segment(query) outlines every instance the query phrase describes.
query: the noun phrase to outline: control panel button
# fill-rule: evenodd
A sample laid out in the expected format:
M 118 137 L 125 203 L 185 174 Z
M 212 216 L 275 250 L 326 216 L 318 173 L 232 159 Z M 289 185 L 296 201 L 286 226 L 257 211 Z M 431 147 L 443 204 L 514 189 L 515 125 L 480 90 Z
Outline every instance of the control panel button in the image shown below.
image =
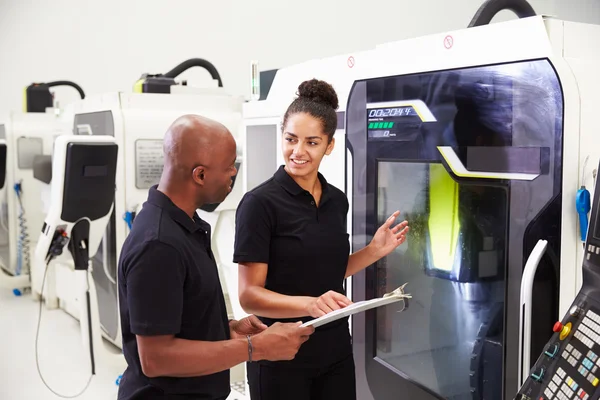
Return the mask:
M 545 352 L 545 353 L 548 357 L 553 358 L 557 355 L 559 349 L 559 345 L 557 344 L 553 344 L 549 345 Z
M 563 324 L 559 321 L 555 323 L 553 327 L 553 331 L 557 333 L 561 331 L 563 328 Z
M 560 340 L 564 340 L 569 334 L 571 331 L 572 324 L 570 322 L 563 326 L 559 336 Z
M 570 310 L 569 312 L 571 316 L 576 317 L 580 316 L 582 312 L 582 309 L 579 307 L 575 305 L 573 305 Z
M 533 372 L 531 376 L 532 376 L 533 379 L 539 382 L 540 381 L 541 381 L 544 375 L 544 370 L 545 369 L 541 368 L 540 369 Z

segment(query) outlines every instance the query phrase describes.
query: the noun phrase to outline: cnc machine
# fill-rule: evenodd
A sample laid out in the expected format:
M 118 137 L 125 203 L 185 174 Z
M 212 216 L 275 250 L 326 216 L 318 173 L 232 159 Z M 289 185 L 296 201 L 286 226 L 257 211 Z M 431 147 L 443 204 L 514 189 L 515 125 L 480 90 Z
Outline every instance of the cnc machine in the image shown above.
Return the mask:
M 30 287 L 30 273 L 32 253 L 36 245 L 37 235 L 45 217 L 43 199 L 39 186 L 34 179 L 33 172 L 36 157 L 44 156 L 49 157 L 52 152 L 53 142 L 56 137 L 70 132 L 73 118 L 70 106 L 60 108 L 56 103 L 50 89 L 59 86 L 72 86 L 83 99 L 86 95 L 78 84 L 68 81 L 57 81 L 46 83 L 34 83 L 27 87 L 24 94 L 24 112 L 11 112 L 7 120 L 0 127 L 0 136 L 5 140 L 7 148 L 6 173 L 5 185 L 0 195 L 2 208 L 0 215 L 1 226 L 0 233 L 0 287 L 13 290 L 16 295 L 20 295 L 22 290 Z
M 550 337 L 546 327 L 567 311 L 580 286 L 582 250 L 575 199 L 582 184 L 591 187 L 592 170 L 584 164 L 594 165 L 600 157 L 597 135 L 600 125 L 595 115 L 595 98 L 600 86 L 596 73 L 600 67 L 600 27 L 537 16 L 525 1 L 488 1 L 466 29 L 381 45 L 373 50 L 313 61 L 277 71 L 265 100 L 244 105 L 247 171 L 245 177 L 248 190 L 271 176 L 282 160 L 279 155 L 280 121 L 301 82 L 315 77 L 332 83 L 341 101 L 335 153 L 321 171 L 330 182 L 346 190 L 351 204 L 348 225 L 353 252 L 367 245 L 378 227 L 395 210 L 402 211 L 399 220 L 408 219 L 411 229 L 407 241 L 390 255 L 353 277 L 347 290 L 354 302 L 381 296 L 406 282 L 413 299 L 409 308 L 400 314 L 394 305 L 354 315 L 351 322 L 359 399 L 395 399 L 399 392 L 412 399 L 512 399 L 533 361 Z M 510 8 L 523 18 L 503 23 L 487 24 L 500 9 Z
M 239 138 L 242 98 L 228 94 L 222 87 L 222 81 L 215 67 L 204 59 L 193 59 L 184 62 L 165 74 L 152 75 L 144 74 L 134 87 L 134 93 L 110 93 L 88 97 L 74 107 L 73 131 L 75 135 L 109 136 L 114 138 L 120 149 L 117 162 L 115 203 L 98 251 L 92 259 L 91 273 L 96 292 L 101 335 L 118 348 L 122 348 L 117 281 L 117 267 L 122 245 L 135 220 L 135 216 L 147 198 L 149 188 L 159 182 L 163 166 L 163 137 L 168 128 L 177 118 L 187 114 L 196 114 L 216 120 L 226 126 L 238 142 L 238 157 L 236 165 L 239 175 L 244 171 L 243 150 Z M 198 211 L 199 216 L 212 225 L 212 248 L 216 258 L 221 279 L 232 318 L 242 318 L 245 314 L 240 308 L 237 292 L 237 269 L 232 263 L 235 210 L 243 192 L 241 184 L 234 179 L 233 190 L 222 203 L 207 205 Z M 48 280 L 55 279 L 55 290 L 47 289 L 49 294 L 58 298 L 62 308 L 75 318 L 79 318 L 78 292 L 72 290 L 74 277 L 72 263 L 56 261 L 54 270 L 50 270 Z M 194 65 L 208 70 L 218 87 L 195 88 L 175 82 L 175 77 Z M 48 170 L 47 165 L 39 164 L 40 180 L 51 186 L 51 176 L 44 176 L 43 172 Z M 41 277 L 42 265 L 38 265 L 36 276 Z M 36 279 L 36 288 L 40 287 L 41 279 Z

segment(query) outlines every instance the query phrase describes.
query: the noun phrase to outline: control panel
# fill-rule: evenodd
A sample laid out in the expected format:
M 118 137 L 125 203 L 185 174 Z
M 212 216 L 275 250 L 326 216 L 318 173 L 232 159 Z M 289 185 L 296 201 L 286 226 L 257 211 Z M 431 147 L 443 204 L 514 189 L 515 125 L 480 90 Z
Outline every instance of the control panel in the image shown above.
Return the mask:
M 582 266 L 583 278 L 583 285 L 566 315 L 552 327 L 554 333 L 532 368 L 528 377 L 514 399 L 519 400 L 569 400 L 573 399 L 596 400 L 600 399 L 600 224 L 597 220 L 600 216 L 600 175 L 598 175 L 585 248 L 585 255 Z
M 572 399 L 595 400 L 600 394 L 598 388 L 600 380 L 600 303 L 591 300 L 584 295 L 580 294 L 563 320 L 556 323 L 553 328 L 554 334 L 535 364 L 527 380 L 517 395 L 516 400 L 568 400 Z

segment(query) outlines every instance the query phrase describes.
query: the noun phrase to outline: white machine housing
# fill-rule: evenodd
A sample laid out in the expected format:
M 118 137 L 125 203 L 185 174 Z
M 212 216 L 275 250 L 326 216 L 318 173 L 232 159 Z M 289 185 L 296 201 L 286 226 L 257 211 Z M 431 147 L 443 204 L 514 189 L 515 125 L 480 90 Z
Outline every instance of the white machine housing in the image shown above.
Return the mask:
M 36 155 L 52 155 L 54 139 L 58 136 L 70 133 L 72 129 L 72 108 L 68 106 L 64 108 L 48 108 L 45 113 L 34 113 L 14 112 L 10 113 L 5 123 L 0 126 L 0 135 L 5 138 L 7 147 L 6 180 L 1 196 L 2 207 L 0 211 L 1 231 L 1 242 L 0 246 L 3 250 L 0 256 L 0 287 L 12 289 L 21 289 L 30 287 L 29 273 L 33 263 L 33 256 L 39 231 L 44 220 L 45 212 L 43 189 L 33 175 L 33 160 Z M 21 187 L 21 199 L 24 212 L 21 216 L 21 208 L 15 187 L 19 182 Z M 20 271 L 16 268 L 20 251 L 24 262 Z M 30 262 L 29 268 L 25 262 L 27 258 Z
M 103 268 L 94 270 L 94 279 L 97 286 L 103 288 L 103 294 L 98 293 L 102 328 L 104 337 L 118 347 L 122 347 L 116 283 L 117 264 L 123 243 L 129 231 L 128 223 L 124 220 L 125 213 L 137 213 L 147 198 L 149 188 L 158 183 L 162 171 L 163 155 L 162 140 L 168 128 L 177 118 L 187 114 L 198 114 L 215 120 L 226 126 L 238 141 L 238 161 L 240 165 L 238 174 L 244 171 L 242 148 L 237 137 L 240 130 L 242 98 L 226 94 L 222 88 L 199 89 L 173 86 L 171 94 L 125 93 L 110 93 L 87 97 L 74 107 L 74 131 L 81 135 L 104 135 L 113 136 L 120 149 L 117 164 L 115 214 L 113 239 L 103 240 L 100 246 Z M 237 268 L 231 263 L 233 251 L 231 237 L 233 229 L 235 210 L 243 192 L 240 179 L 227 198 L 212 212 L 198 211 L 199 216 L 212 225 L 212 247 L 218 262 L 223 288 L 229 295 L 229 304 L 234 317 L 239 318 L 242 312 L 237 299 Z M 56 293 L 62 308 L 77 319 L 78 311 L 76 293 L 71 290 L 71 265 L 61 265 L 56 270 Z
M 51 244 L 54 232 L 60 227 L 69 237 L 75 222 L 70 221 L 66 221 L 62 219 L 64 195 L 65 191 L 65 175 L 67 160 L 67 150 L 69 144 L 115 144 L 114 138 L 109 136 L 88 136 L 64 135 L 56 138 L 52 163 L 53 179 L 51 190 L 50 206 L 41 231 L 38 242 L 35 249 L 35 258 L 45 260 L 47 254 Z M 107 214 L 93 221 L 90 221 L 90 228 L 88 248 L 89 248 L 89 257 L 92 258 L 97 252 L 104 233 L 107 222 L 114 206 L 114 202 Z
M 600 121 L 597 117 L 597 95 L 600 91 L 600 80 L 596 77 L 600 67 L 600 26 L 563 21 L 543 16 L 539 16 L 450 32 L 443 32 L 418 38 L 383 44 L 372 50 L 341 55 L 307 62 L 278 70 L 266 100 L 244 104 L 244 121 L 246 157 L 248 166 L 244 172 L 245 185 L 249 190 L 270 177 L 283 162 L 280 152 L 282 116 L 294 97 L 300 82 L 314 77 L 331 83 L 338 94 L 340 106 L 338 110 L 343 122 L 349 94 L 355 81 L 383 77 L 495 64 L 534 59 L 550 59 L 561 81 L 564 99 L 563 174 L 562 230 L 561 234 L 559 315 L 564 315 L 581 286 L 582 276 L 581 266 L 583 254 L 582 243 L 579 238 L 578 219 L 575 206 L 576 191 L 583 185 L 593 191 L 594 179 L 591 168 L 600 161 Z M 325 159 L 320 170 L 331 184 L 345 191 L 352 203 L 352 171 L 344 167 L 351 164 L 351 154 L 345 151 L 345 124 L 338 124 L 335 149 L 329 159 Z M 358 330 L 363 330 L 364 316 L 358 315 L 351 320 Z M 365 376 L 357 376 L 359 386 L 368 387 Z M 355 354 L 357 365 L 363 362 L 364 354 Z M 348 228 L 352 226 L 352 215 L 348 215 Z M 587 169 L 583 170 L 584 161 L 588 158 Z M 348 295 L 353 292 L 348 284 Z
M 93 344 L 93 362 L 110 363 L 124 369 L 127 365 L 121 354 L 104 346 L 100 329 L 100 320 L 98 312 L 96 287 L 90 283 L 92 279 L 91 260 L 97 252 L 114 206 L 114 201 L 102 216 L 93 220 L 87 215 L 76 221 L 68 221 L 63 219 L 63 208 L 66 188 L 66 184 L 68 147 L 73 144 L 102 145 L 115 145 L 114 137 L 107 136 L 87 136 L 63 135 L 56 138 L 53 155 L 52 166 L 53 176 L 48 214 L 45 219 L 41 233 L 34 252 L 35 265 L 40 267 L 42 278 L 40 291 L 44 289 L 46 283 L 43 279 L 49 277 L 55 264 L 46 261 L 49 250 L 57 230 L 61 230 L 70 241 L 75 240 L 72 236 L 74 226 L 81 220 L 89 221 L 89 228 L 87 248 L 90 262 L 87 269 L 74 271 L 71 290 L 77 292 L 79 298 L 83 298 L 89 290 L 89 313 L 88 304 L 85 300 L 79 302 L 79 309 L 77 315 L 80 320 L 81 334 L 84 349 L 90 348 L 90 337 Z M 73 259 L 66 243 L 62 249 L 62 257 Z M 111 170 L 111 166 L 100 165 L 106 167 L 108 174 Z

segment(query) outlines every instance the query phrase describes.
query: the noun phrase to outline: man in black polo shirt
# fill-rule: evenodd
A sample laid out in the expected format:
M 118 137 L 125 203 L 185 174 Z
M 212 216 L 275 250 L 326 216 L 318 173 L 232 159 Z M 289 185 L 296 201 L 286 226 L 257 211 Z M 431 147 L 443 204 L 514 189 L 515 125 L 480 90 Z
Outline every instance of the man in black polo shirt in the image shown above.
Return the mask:
M 150 189 L 148 198 L 123 246 L 119 264 L 119 295 L 123 340 L 123 351 L 128 364 L 119 387 L 119 399 L 226 399 L 230 392 L 229 368 L 249 360 L 291 360 L 314 329 L 299 327 L 300 323 L 278 324 L 268 328 L 253 315 L 238 321 L 228 321 L 216 264 L 210 246 L 210 225 L 200 219 L 195 212 L 204 204 L 222 202 L 231 190 L 232 178 L 235 174 L 236 145 L 232 136 L 223 125 L 201 117 L 188 115 L 180 118 L 169 128 L 164 141 L 164 169 L 159 185 Z

